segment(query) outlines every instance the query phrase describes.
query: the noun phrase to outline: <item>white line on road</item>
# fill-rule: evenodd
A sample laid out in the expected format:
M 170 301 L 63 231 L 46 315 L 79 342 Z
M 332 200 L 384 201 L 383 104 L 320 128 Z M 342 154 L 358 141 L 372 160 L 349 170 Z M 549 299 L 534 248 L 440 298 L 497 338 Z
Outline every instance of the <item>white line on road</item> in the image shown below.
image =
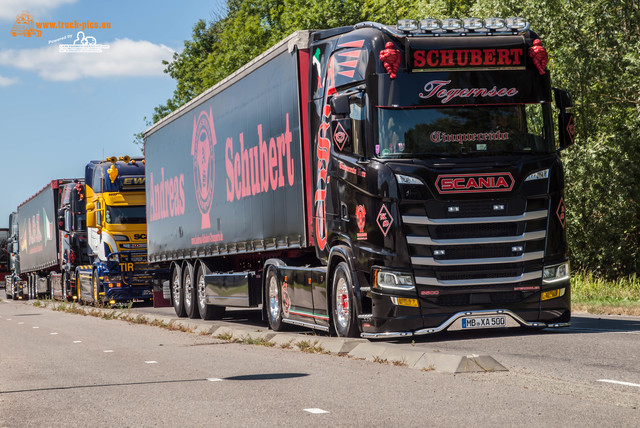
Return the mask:
M 12 321 L 12 319 L 5 319 L 8 321 Z
M 31 328 L 35 329 L 38 329 L 40 327 L 37 326 L 35 326 Z
M 303 410 L 312 414 L 325 414 L 330 413 L 327 411 L 322 409 L 316 408 L 309 408 L 307 409 L 303 409 Z
M 206 378 L 207 381 L 216 382 L 222 381 L 224 379 L 216 378 Z
M 54 332 L 50 333 L 50 335 L 58 335 L 58 333 L 57 332 Z
M 609 383 L 627 386 L 636 387 L 640 388 L 640 384 L 637 384 L 628 382 L 620 381 L 605 379 L 601 379 L 597 381 L 600 382 Z
M 155 361 L 145 361 L 146 364 L 156 364 L 159 362 Z
M 112 353 L 115 351 L 111 350 L 105 350 L 102 352 L 107 353 Z
M 79 340 L 75 340 L 75 341 L 72 342 L 74 343 L 81 343 L 83 342 Z

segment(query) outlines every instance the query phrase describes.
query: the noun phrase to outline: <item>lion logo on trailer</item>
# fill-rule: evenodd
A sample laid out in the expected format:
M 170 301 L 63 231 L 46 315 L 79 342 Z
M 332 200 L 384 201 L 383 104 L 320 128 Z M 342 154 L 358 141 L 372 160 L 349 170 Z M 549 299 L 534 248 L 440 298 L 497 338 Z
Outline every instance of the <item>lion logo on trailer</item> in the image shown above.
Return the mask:
M 193 159 L 194 183 L 197 203 L 202 216 L 201 225 L 201 229 L 208 229 L 211 227 L 210 220 L 210 212 L 213 200 L 215 177 L 215 163 L 214 148 L 216 141 L 212 112 L 210 107 L 208 114 L 206 110 L 201 111 L 199 115 L 194 117 L 191 152 Z

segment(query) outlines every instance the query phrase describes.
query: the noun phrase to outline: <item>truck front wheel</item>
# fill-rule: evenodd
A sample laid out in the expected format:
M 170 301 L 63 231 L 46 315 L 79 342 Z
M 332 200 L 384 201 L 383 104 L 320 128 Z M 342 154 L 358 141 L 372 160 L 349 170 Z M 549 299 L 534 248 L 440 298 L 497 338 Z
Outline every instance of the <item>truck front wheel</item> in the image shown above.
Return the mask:
M 198 312 L 203 320 L 208 320 L 221 319 L 224 315 L 225 311 L 225 307 L 223 306 L 208 305 L 206 301 L 206 294 L 205 271 L 203 266 L 201 265 L 198 269 L 196 277 Z
M 172 272 L 171 288 L 172 296 L 172 301 L 177 317 L 186 317 L 186 312 L 184 306 L 184 293 L 183 289 L 180 269 L 177 266 Z
M 283 314 L 281 302 L 281 294 L 280 285 L 277 276 L 277 271 L 275 267 L 269 265 L 265 278 L 265 295 L 267 299 L 266 303 L 267 307 L 267 315 L 269 326 L 273 331 L 281 331 L 283 326 L 282 325 Z
M 97 270 L 93 270 L 92 275 L 93 296 L 93 301 L 94 305 L 98 305 L 99 301 L 99 279 Z
M 356 319 L 354 299 L 353 298 L 353 284 L 349 268 L 345 262 L 340 262 L 337 266 L 334 273 L 332 286 L 333 286 L 333 306 L 332 315 L 333 325 L 337 336 L 344 337 L 359 337 L 359 331 Z

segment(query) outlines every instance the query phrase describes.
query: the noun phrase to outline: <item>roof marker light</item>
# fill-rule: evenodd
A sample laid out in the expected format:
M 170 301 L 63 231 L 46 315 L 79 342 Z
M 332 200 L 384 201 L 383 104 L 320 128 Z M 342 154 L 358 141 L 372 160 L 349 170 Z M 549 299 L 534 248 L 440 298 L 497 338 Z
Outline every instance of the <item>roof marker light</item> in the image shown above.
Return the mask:
M 398 30 L 405 32 L 409 32 L 414 31 L 418 29 L 418 21 L 413 19 L 399 19 L 396 26 Z
M 428 18 L 420 21 L 420 29 L 424 31 L 433 31 L 437 30 L 441 28 L 441 24 L 439 20 L 437 19 L 432 18 Z
M 465 18 L 463 21 L 463 25 L 464 29 L 469 30 L 479 30 L 483 28 L 483 22 L 480 18 L 472 17 L 470 18 Z
M 503 18 L 491 17 L 490 18 L 486 18 L 484 21 L 484 27 L 490 30 L 497 30 L 505 27 L 505 21 Z
M 444 30 L 448 31 L 452 31 L 462 29 L 462 22 L 460 19 L 452 18 L 447 18 L 441 21 L 441 28 Z

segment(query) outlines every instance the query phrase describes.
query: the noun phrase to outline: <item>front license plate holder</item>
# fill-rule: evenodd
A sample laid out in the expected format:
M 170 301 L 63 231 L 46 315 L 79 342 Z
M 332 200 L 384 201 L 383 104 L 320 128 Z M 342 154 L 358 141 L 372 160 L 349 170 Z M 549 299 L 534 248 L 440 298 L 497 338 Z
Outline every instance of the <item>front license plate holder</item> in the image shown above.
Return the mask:
M 507 327 L 507 320 L 505 315 L 492 315 L 490 316 L 482 316 L 466 317 L 461 319 L 461 328 L 465 330 L 470 329 L 500 328 Z

